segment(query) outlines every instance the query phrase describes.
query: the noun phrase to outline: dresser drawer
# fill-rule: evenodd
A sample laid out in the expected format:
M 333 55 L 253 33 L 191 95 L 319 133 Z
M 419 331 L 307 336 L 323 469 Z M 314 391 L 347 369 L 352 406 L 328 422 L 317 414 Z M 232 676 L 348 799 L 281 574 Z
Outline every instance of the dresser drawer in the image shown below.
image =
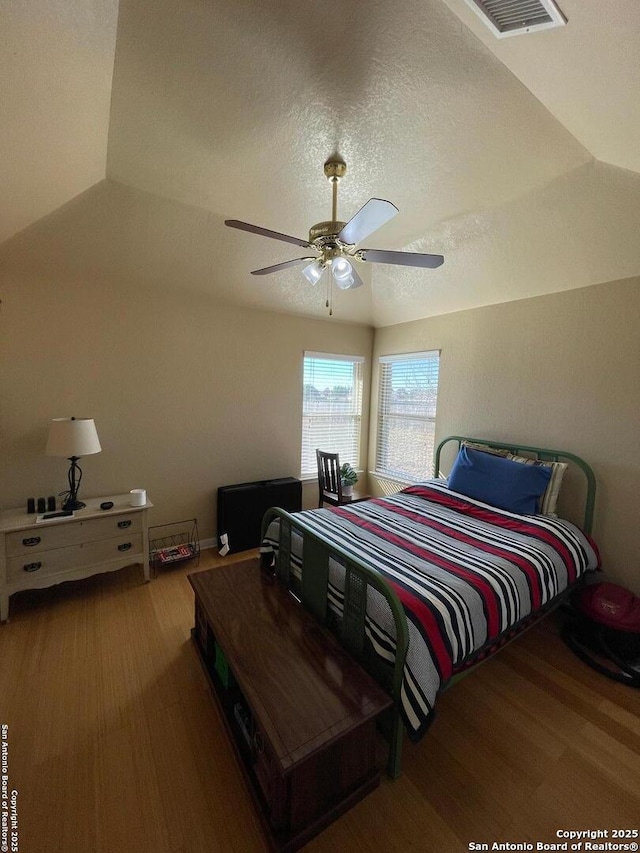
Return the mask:
M 35 554 L 52 549 L 83 543 L 87 543 L 121 535 L 139 533 L 142 529 L 142 516 L 138 511 L 83 521 L 60 521 L 48 526 L 37 525 L 26 530 L 12 532 L 6 535 L 6 549 L 7 557 Z
M 143 554 L 143 536 L 139 533 L 131 534 L 127 531 L 116 537 L 48 551 L 25 554 L 11 558 L 7 561 L 8 579 L 9 584 L 20 581 L 24 587 L 29 586 L 29 579 L 33 577 L 35 585 L 40 583 L 34 579 L 60 574 L 82 568 L 112 561 L 122 561 L 122 566 L 126 565 L 126 559 L 131 558 L 131 563 L 140 562 Z

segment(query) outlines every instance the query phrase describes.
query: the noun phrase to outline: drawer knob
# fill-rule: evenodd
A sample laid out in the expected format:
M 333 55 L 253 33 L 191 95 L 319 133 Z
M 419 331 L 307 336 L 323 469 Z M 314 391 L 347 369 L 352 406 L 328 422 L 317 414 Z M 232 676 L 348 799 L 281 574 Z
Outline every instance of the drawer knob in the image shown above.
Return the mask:
M 124 529 L 130 527 L 132 522 L 130 521 L 132 520 L 122 520 L 124 521 L 119 521 L 117 525 L 119 529 Z
M 41 537 L 37 536 L 26 538 L 22 539 L 22 545 L 29 547 L 35 546 L 41 542 Z
M 128 542 L 130 543 L 123 543 L 119 545 L 118 544 L 118 549 L 121 553 L 128 550 L 132 547 L 132 543 Z
M 25 572 L 33 572 L 39 570 L 42 566 L 42 562 L 33 562 L 24 565 L 23 568 Z

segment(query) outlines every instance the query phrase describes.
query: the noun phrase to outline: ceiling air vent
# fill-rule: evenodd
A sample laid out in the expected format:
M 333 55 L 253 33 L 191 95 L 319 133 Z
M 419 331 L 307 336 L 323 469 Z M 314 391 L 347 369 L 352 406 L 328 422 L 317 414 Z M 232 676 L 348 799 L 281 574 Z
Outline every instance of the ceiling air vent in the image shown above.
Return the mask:
M 495 35 L 500 38 L 566 25 L 566 18 L 552 0 L 466 0 L 467 4 L 472 8 Z

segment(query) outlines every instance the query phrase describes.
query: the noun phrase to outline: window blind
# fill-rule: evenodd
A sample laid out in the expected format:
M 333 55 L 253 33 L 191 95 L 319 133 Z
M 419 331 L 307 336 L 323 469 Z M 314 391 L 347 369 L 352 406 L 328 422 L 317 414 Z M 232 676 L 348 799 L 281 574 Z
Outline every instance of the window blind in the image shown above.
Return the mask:
M 379 392 L 376 456 L 376 473 L 405 481 L 414 481 L 428 478 L 433 475 L 433 461 L 440 351 L 427 351 L 415 353 L 379 357 Z
M 362 408 L 362 389 L 363 357 L 306 352 L 304 358 L 301 477 L 308 477 L 317 475 L 316 449 L 339 453 L 341 463 L 347 462 L 359 469 Z

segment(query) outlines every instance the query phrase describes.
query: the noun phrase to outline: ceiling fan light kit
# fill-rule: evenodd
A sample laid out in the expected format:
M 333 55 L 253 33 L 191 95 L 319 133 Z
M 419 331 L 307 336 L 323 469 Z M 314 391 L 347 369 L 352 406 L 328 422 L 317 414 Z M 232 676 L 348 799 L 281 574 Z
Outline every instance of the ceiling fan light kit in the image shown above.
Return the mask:
M 316 259 L 310 264 L 302 270 L 303 274 L 312 285 L 314 285 L 318 283 L 322 276 L 326 267 L 320 260 Z
M 332 261 L 332 274 L 337 286 L 341 289 L 349 289 L 355 286 L 354 271 L 350 262 L 345 257 L 338 257 Z
M 301 271 L 309 283 L 315 285 L 321 280 L 327 267 L 331 267 L 331 275 L 328 280 L 326 306 L 332 315 L 332 287 L 333 281 L 340 290 L 354 289 L 364 284 L 356 269 L 358 263 L 373 262 L 436 269 L 445 259 L 440 255 L 369 249 L 358 249 L 357 244 L 363 239 L 376 231 L 397 214 L 398 210 L 391 202 L 372 197 L 347 223 L 337 220 L 337 193 L 339 180 L 346 174 L 346 164 L 340 157 L 333 157 L 324 164 L 324 173 L 332 185 L 332 219 L 315 224 L 310 228 L 308 241 L 237 220 L 226 220 L 224 225 L 297 245 L 316 252 L 317 256 L 306 256 L 252 271 L 253 275 L 268 275 L 299 264 L 307 264 Z

